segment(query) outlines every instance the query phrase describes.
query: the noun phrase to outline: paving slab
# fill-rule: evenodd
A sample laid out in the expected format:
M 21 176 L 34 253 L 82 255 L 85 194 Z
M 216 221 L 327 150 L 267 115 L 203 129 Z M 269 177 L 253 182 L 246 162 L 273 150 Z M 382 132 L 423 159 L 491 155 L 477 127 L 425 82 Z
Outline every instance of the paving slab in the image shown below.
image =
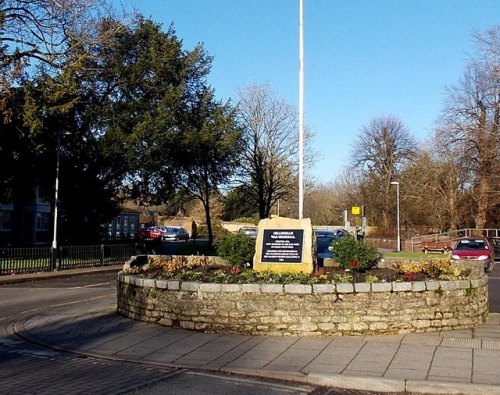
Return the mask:
M 460 393 L 475 394 L 500 394 L 500 314 L 490 314 L 486 323 L 472 330 L 377 336 L 337 336 L 317 338 L 299 337 L 266 337 L 225 334 L 202 333 L 139 322 L 117 315 L 114 297 L 104 298 L 58 306 L 48 311 L 43 310 L 19 315 L 11 327 L 13 332 L 28 340 L 71 352 L 105 358 L 114 358 L 170 367 L 186 367 L 229 372 L 237 372 L 265 377 L 287 377 L 317 385 L 326 385 L 362 390 L 402 392 L 407 391 L 449 394 Z

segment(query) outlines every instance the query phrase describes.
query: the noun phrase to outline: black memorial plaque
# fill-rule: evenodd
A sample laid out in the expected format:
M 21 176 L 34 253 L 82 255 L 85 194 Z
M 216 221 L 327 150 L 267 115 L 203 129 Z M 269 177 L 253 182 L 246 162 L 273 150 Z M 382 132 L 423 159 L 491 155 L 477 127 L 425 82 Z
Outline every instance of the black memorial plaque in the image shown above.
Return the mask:
M 304 229 L 265 229 L 263 235 L 263 240 L 261 262 L 264 263 L 302 263 L 303 238 L 304 234 Z

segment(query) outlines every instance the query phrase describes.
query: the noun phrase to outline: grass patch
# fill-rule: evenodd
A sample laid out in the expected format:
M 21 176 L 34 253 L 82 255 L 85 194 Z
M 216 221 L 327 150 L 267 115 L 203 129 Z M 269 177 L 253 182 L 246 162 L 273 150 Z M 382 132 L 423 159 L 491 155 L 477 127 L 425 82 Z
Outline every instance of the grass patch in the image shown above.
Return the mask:
M 389 251 L 383 253 L 384 258 L 390 258 L 413 259 L 444 259 L 449 257 L 449 253 L 429 253 L 419 252 L 399 251 L 401 252 L 395 251 Z

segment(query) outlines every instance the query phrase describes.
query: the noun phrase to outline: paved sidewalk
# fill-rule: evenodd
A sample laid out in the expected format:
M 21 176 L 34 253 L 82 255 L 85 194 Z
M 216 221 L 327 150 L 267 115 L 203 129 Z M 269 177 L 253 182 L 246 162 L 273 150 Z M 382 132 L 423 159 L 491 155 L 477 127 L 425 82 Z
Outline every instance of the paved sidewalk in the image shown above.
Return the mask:
M 269 337 L 200 333 L 134 321 L 116 314 L 116 299 L 114 293 L 104 297 L 58 306 L 48 311 L 37 311 L 17 317 L 10 330 L 30 341 L 56 349 L 95 357 L 182 368 L 201 369 L 289 380 L 317 385 L 385 392 L 399 392 L 441 394 L 500 394 L 500 314 L 491 314 L 486 324 L 475 329 L 421 334 L 347 337 Z

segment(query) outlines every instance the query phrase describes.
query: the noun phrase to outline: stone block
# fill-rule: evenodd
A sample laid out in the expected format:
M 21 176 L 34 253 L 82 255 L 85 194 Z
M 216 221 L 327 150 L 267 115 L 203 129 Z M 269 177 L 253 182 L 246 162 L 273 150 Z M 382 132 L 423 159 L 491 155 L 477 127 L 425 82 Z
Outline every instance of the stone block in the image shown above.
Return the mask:
M 444 291 L 449 290 L 454 290 L 458 288 L 458 282 L 456 281 L 439 281 L 440 285 L 440 289 Z
M 461 289 L 466 289 L 470 288 L 471 284 L 470 280 L 459 280 L 457 281 L 458 285 L 458 288 Z
M 180 288 L 183 291 L 193 291 L 195 292 L 199 290 L 199 286 L 200 284 L 196 282 L 182 282 Z
M 180 290 L 180 281 L 175 281 L 169 280 L 171 281 L 167 281 L 167 288 L 170 290 Z
M 333 331 L 336 329 L 336 325 L 331 323 L 319 323 L 318 326 L 319 329 L 326 332 L 329 331 Z
M 335 293 L 336 289 L 336 285 L 334 284 L 313 284 L 312 289 L 314 294 L 329 293 Z
M 372 285 L 371 283 L 371 288 L 372 292 L 391 292 L 392 290 L 392 284 L 390 283 L 373 283 Z
M 242 292 L 245 293 L 261 293 L 261 289 L 260 284 L 242 284 Z
M 336 289 L 338 293 L 353 293 L 354 291 L 354 287 L 352 283 L 340 283 L 336 284 Z
M 412 285 L 411 290 L 415 292 L 422 292 L 426 290 L 426 283 L 422 281 L 417 281 L 419 282 L 413 282 Z
M 431 321 L 429 320 L 416 320 L 412 321 L 412 327 L 420 329 L 427 328 L 431 327 Z
M 222 284 L 221 289 L 222 292 L 235 293 L 241 293 L 242 291 L 242 284 Z
M 281 284 L 261 284 L 261 289 L 262 293 L 282 293 L 283 291 L 283 285 Z
M 161 289 L 167 289 L 168 285 L 168 281 L 166 280 L 162 280 L 158 279 L 160 280 L 156 280 L 156 288 Z
M 271 317 L 267 316 L 265 317 L 261 317 L 260 319 L 260 323 L 263 324 L 278 324 L 281 322 L 279 317 Z
M 132 284 L 141 287 L 143 287 L 144 283 L 144 279 L 136 276 L 132 276 L 134 277 L 131 277 L 132 281 Z
M 295 332 L 312 332 L 317 330 L 318 328 L 319 327 L 315 324 L 314 324 L 308 323 L 310 324 L 305 324 L 291 325 L 289 326 L 289 330 Z
M 143 280 L 143 286 L 146 287 L 155 288 L 156 286 L 156 284 L 155 279 L 150 279 L 148 278 Z
M 199 286 L 199 291 L 204 292 L 210 292 L 217 293 L 221 292 L 221 284 L 219 283 L 200 283 Z
M 369 283 L 355 283 L 354 286 L 354 291 L 359 293 L 363 293 L 370 292 L 371 290 L 371 284 Z
M 485 283 L 484 277 L 480 279 L 475 279 L 471 280 L 471 287 L 474 288 L 479 288 L 487 284 L 487 279 Z
M 369 327 L 367 323 L 361 322 L 356 322 L 352 324 L 353 330 L 357 332 L 363 332 L 369 329 Z
M 310 218 L 298 219 L 280 217 L 275 218 L 263 219 L 259 222 L 258 233 L 256 243 L 256 248 L 253 261 L 253 266 L 254 270 L 259 272 L 268 270 L 278 273 L 288 272 L 301 273 L 312 273 L 314 267 L 313 252 L 313 230 Z
M 372 331 L 385 331 L 389 329 L 389 327 L 388 323 L 384 322 L 373 322 L 369 324 L 369 330 Z
M 408 282 L 392 282 L 392 290 L 395 292 L 406 292 L 411 291 L 412 287 L 412 283 Z
M 285 293 L 298 294 L 308 294 L 312 293 L 312 286 L 307 284 L 285 284 L 284 287 L 284 291 Z
M 427 281 L 426 283 L 425 281 L 426 287 L 426 289 L 429 291 L 435 291 L 439 289 L 440 289 L 440 282 L 438 281 Z

